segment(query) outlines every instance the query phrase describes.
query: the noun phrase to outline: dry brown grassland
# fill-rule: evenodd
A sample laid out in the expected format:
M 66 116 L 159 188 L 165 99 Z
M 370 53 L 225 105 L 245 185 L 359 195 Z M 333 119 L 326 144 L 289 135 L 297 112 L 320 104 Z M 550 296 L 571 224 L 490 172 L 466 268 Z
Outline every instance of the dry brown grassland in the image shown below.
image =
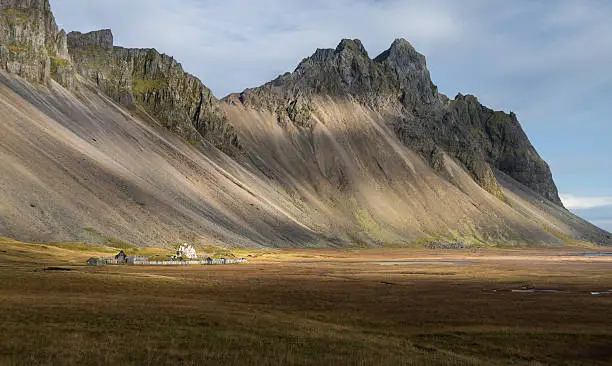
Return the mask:
M 0 238 L 0 364 L 144 364 L 155 365 L 186 364 L 317 365 L 334 364 L 353 365 L 446 364 L 467 365 L 526 364 L 608 365 L 612 363 L 612 294 L 592 295 L 592 291 L 612 290 L 612 257 L 579 257 L 585 248 L 487 249 L 476 251 L 454 251 L 411 249 L 240 251 L 241 256 L 252 255 L 247 265 L 181 267 L 89 267 L 82 265 L 89 256 L 112 254 L 113 248 L 85 246 L 81 244 L 28 244 Z M 557 290 L 562 292 L 524 292 L 529 289 Z

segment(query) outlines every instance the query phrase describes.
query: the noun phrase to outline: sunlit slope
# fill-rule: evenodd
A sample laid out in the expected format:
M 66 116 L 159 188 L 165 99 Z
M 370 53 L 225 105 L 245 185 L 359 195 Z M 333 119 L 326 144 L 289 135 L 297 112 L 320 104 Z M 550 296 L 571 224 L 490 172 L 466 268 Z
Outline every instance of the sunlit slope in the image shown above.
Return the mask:
M 299 211 L 284 195 L 216 150 L 203 145 L 204 154 L 161 128 L 151 127 L 101 95 L 82 84 L 75 96 L 54 83 L 49 89 L 31 86 L 5 74 L 0 75 L 0 234 L 30 241 L 54 241 L 81 240 L 91 242 L 123 241 L 142 246 L 162 246 L 185 241 L 207 244 L 221 244 L 247 246 L 300 245 L 319 241 L 314 233 L 300 222 Z
M 436 172 L 416 154 L 399 141 L 387 122 L 394 111 L 375 112 L 358 103 L 319 98 L 313 113 L 315 121 L 311 130 L 291 125 L 281 125 L 272 113 L 229 102 L 226 109 L 255 165 L 284 187 L 302 206 L 307 216 L 312 220 L 310 226 L 321 232 L 341 233 L 343 240 L 366 244 L 383 243 L 392 244 L 421 243 L 431 240 L 453 240 L 458 238 L 467 243 L 561 244 L 565 238 L 555 234 L 562 233 L 569 237 L 580 237 L 580 232 L 589 232 L 596 229 L 561 208 L 533 213 L 525 212 L 521 207 L 531 200 L 542 199 L 536 196 L 512 196 L 512 201 L 500 199 L 481 188 L 459 163 L 446 156 Z

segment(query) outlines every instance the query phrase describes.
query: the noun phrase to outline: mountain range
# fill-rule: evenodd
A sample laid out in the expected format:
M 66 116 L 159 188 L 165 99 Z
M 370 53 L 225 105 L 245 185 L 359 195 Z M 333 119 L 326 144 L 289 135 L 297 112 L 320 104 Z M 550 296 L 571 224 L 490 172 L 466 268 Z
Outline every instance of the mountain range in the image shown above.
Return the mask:
M 112 30 L 67 33 L 58 29 L 48 0 L 0 0 L 0 223 L 0 235 L 28 241 L 81 241 L 91 243 L 128 243 L 140 246 L 167 246 L 182 243 L 246 247 L 361 247 L 420 245 L 432 242 L 461 242 L 467 245 L 538 245 L 586 242 L 612 246 L 612 235 L 575 216 L 563 207 L 549 167 L 531 144 L 515 114 L 492 110 L 482 105 L 475 96 L 458 94 L 453 100 L 439 92 L 430 77 L 425 58 L 404 39 L 395 40 L 388 50 L 372 59 L 359 40 L 342 40 L 335 49 L 319 49 L 290 72 L 264 85 L 219 99 L 197 78 L 185 72 L 178 61 L 153 49 L 128 49 L 114 45 Z

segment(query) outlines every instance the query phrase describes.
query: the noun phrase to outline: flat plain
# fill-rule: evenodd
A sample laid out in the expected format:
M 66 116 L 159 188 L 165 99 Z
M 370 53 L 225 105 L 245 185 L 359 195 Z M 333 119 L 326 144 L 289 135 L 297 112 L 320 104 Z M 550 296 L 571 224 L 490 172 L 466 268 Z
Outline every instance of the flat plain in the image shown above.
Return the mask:
M 115 249 L 74 244 L 28 244 L 0 238 L 0 364 L 187 364 L 319 365 L 332 364 L 362 365 L 377 364 L 447 364 L 468 365 L 525 364 L 608 365 L 612 360 L 612 257 L 582 255 L 605 252 L 603 248 L 538 248 L 458 250 L 396 249 L 236 251 L 236 255 L 249 257 L 249 264 L 182 267 L 84 266 L 86 259 L 94 255 L 109 255 Z M 156 253 L 152 248 L 141 252 Z

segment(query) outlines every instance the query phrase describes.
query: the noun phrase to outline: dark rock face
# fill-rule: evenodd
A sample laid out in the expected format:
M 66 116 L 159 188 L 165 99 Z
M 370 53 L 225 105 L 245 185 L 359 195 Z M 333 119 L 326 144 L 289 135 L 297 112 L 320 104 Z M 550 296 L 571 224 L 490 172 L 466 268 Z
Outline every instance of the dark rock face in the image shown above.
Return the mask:
M 539 155 L 528 139 L 514 113 L 495 112 L 481 105 L 475 97 L 458 95 L 455 100 L 450 103 L 450 113 L 445 116 L 444 123 L 461 125 L 464 121 L 469 121 L 470 128 L 462 131 L 464 146 L 459 148 L 474 151 L 495 168 L 509 175 L 554 203 L 562 205 L 548 165 Z M 471 140 L 472 136 L 479 136 L 473 141 Z
M 416 51 L 410 43 L 402 39 L 397 39 L 387 51 L 376 57 L 375 62 L 382 64 L 386 70 L 391 72 L 399 84 L 399 87 L 402 91 L 401 101 L 406 105 L 423 104 L 431 104 L 437 102 L 438 98 L 438 93 L 437 88 L 431 81 L 430 74 L 427 68 L 426 60 L 424 56 Z
M 199 141 L 203 138 L 229 154 L 239 152 L 240 146 L 237 137 L 231 126 L 227 121 L 218 101 L 209 89 L 203 85 L 199 79 L 183 71 L 182 66 L 172 57 L 158 53 L 155 49 L 129 49 L 113 46 L 113 36 L 111 30 L 102 30 L 84 34 L 72 31 L 68 36 L 68 45 L 78 73 L 93 82 L 108 95 L 119 103 L 129 107 L 141 107 L 172 131 L 191 141 Z
M 397 120 L 395 124 L 397 134 L 406 144 L 420 152 L 424 156 L 430 156 L 439 147 L 462 162 L 472 174 L 477 182 L 490 192 L 499 196 L 499 191 L 491 167 L 500 170 L 543 196 L 557 205 L 562 205 L 548 165 L 538 154 L 521 127 L 516 115 L 492 110 L 481 105 L 475 97 L 458 95 L 455 100 L 423 109 L 413 108 L 413 116 L 406 116 Z
M 370 58 L 359 40 L 343 40 L 336 49 L 319 49 L 310 57 L 302 61 L 294 72 L 286 74 L 259 88 L 248 89 L 239 95 L 230 95 L 225 102 L 244 104 L 256 108 L 266 108 L 276 112 L 280 124 L 292 121 L 303 128 L 313 125 L 309 117 L 312 111 L 311 100 L 313 96 L 325 96 L 355 100 L 372 109 L 388 114 L 398 136 L 406 145 L 418 152 L 437 170 L 443 170 L 441 153 L 446 152 L 461 162 L 483 188 L 503 200 L 503 195 L 497 183 L 493 169 L 500 170 L 559 206 L 562 206 L 550 169 L 533 147 L 514 114 L 494 111 L 482 106 L 475 97 L 459 95 L 454 101 L 441 94 L 431 80 L 424 56 L 416 51 L 407 41 L 398 38 L 389 49 L 374 59 Z
M 67 48 L 66 35 L 64 31 L 59 31 L 47 0 L 0 0 L 0 68 L 20 76 L 29 81 L 44 84 L 48 81 L 50 77 L 68 87 L 73 85 L 71 60 Z
M 99 48 L 111 51 L 114 45 L 113 40 L 113 35 L 111 29 L 105 29 L 103 30 L 95 31 L 84 34 L 80 32 L 70 32 L 68 35 L 68 44 L 71 49 L 86 48 Z

